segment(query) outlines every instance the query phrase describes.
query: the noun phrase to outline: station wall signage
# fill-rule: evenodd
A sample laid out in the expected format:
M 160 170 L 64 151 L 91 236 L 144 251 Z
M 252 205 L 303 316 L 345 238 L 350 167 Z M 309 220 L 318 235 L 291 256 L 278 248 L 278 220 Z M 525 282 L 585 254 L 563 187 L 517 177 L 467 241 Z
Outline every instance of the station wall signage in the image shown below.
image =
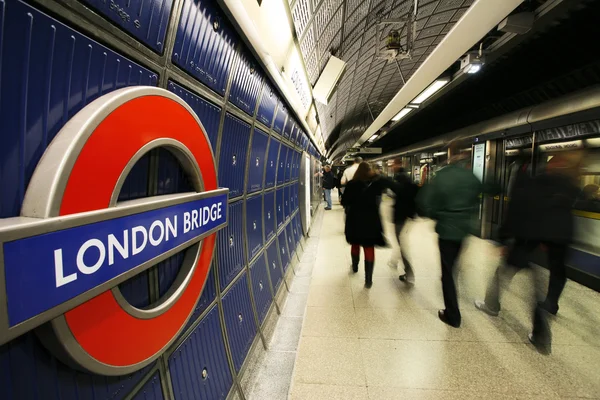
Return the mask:
M 20 217 L 0 220 L 0 345 L 34 328 L 47 348 L 68 365 L 93 373 L 107 375 L 123 375 L 144 367 L 160 356 L 177 337 L 192 314 L 206 282 L 215 246 L 215 233 L 227 225 L 228 188 L 219 190 L 213 153 L 204 129 L 196 114 L 183 100 L 166 90 L 152 87 L 133 87 L 112 92 L 89 104 L 67 123 L 50 144 L 35 170 L 24 198 Z M 142 156 L 156 147 L 165 148 L 176 157 L 194 189 L 193 192 L 120 202 L 118 198 L 128 173 Z M 171 288 L 158 302 L 142 309 L 132 306 L 119 290 L 119 284 L 179 252 L 184 252 L 183 264 Z

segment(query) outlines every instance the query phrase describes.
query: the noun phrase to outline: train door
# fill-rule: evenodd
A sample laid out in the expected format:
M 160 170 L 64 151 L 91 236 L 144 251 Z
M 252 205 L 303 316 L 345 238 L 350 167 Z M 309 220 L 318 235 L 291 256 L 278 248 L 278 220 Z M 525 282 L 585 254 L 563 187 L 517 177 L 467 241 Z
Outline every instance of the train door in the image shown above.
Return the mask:
M 499 229 L 505 217 L 510 199 L 510 191 L 518 168 L 528 167 L 531 163 L 533 139 L 533 136 L 531 134 L 520 137 L 497 141 L 496 158 L 496 167 L 498 172 L 493 182 L 499 187 L 500 193 L 494 196 L 491 207 L 491 222 L 490 237 L 494 240 L 499 240 Z

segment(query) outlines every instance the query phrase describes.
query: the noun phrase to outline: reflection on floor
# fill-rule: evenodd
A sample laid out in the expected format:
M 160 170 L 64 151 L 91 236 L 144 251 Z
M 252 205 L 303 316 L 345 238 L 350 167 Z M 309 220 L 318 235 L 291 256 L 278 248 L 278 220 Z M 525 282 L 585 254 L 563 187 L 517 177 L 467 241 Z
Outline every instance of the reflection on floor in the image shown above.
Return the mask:
M 288 349 L 296 353 L 289 399 L 529 399 L 600 398 L 600 294 L 572 282 L 568 283 L 561 300 L 559 314 L 551 320 L 554 337 L 552 356 L 541 356 L 529 343 L 530 317 L 526 301 L 528 297 L 527 276 L 517 276 L 503 299 L 503 312 L 495 319 L 474 309 L 473 300 L 482 297 L 487 283 L 498 262 L 498 252 L 492 244 L 479 239 L 470 239 L 461 256 L 459 271 L 460 305 L 464 320 L 460 329 L 450 328 L 437 319 L 437 310 L 444 307 L 441 292 L 439 257 L 433 221 L 419 220 L 407 225 L 402 233 L 402 247 L 415 268 L 416 284 L 411 288 L 398 280 L 399 271 L 386 265 L 394 249 L 377 249 L 373 288 L 365 290 L 362 266 L 358 274 L 351 273 L 349 250 L 343 235 L 343 210 L 336 204 L 333 210 L 325 212 L 317 246 L 305 253 L 282 316 L 292 319 L 284 330 L 300 332 L 299 344 L 292 343 Z M 281 392 L 264 398 L 266 392 L 254 391 L 250 399 L 286 398 Z M 306 310 L 293 309 L 294 296 L 304 296 Z M 385 221 L 389 221 L 391 201 L 384 201 L 381 214 Z M 280 340 L 285 349 L 285 340 L 277 330 L 272 341 Z M 386 234 L 393 234 L 393 225 L 386 223 Z

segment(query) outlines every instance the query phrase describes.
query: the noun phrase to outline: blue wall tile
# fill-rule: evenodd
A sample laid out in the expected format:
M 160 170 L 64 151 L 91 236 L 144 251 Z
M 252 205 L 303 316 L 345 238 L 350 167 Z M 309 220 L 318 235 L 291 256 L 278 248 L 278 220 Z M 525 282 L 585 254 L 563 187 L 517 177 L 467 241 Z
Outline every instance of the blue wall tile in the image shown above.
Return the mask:
M 229 97 L 229 101 L 236 106 L 249 115 L 253 117 L 256 106 L 258 96 L 262 87 L 262 83 L 263 79 L 257 69 L 256 61 L 249 55 L 243 51 L 238 54 L 238 62 L 233 77 Z
M 271 85 L 267 82 L 264 83 L 263 88 L 257 116 L 257 120 L 261 122 L 267 126 L 267 127 L 271 127 L 275 112 L 278 100 L 275 92 Z
M 221 330 L 218 308 L 214 305 L 212 310 L 208 313 L 190 335 L 173 353 L 169 358 L 168 365 L 173 387 L 174 396 L 176 400 L 200 399 L 225 399 L 233 383 L 232 375 L 229 368 Z
M 225 323 L 227 331 L 229 343 L 236 371 L 239 371 L 251 346 L 257 331 L 254 316 L 252 309 L 247 277 L 245 272 L 234 284 L 227 293 L 223 296 L 222 300 Z
M 261 255 L 250 267 L 250 272 L 254 297 L 258 313 L 259 321 L 262 324 L 267 314 L 272 301 L 272 294 L 269 285 L 268 274 L 268 270 L 264 254 Z
M 274 186 L 276 181 L 276 176 L 278 169 L 278 158 L 279 152 L 281 145 L 279 141 L 271 136 L 269 147 L 268 150 L 266 171 L 265 172 L 265 188 L 270 188 Z
M 239 201 L 229 205 L 228 216 L 228 226 L 218 232 L 217 237 L 218 259 L 218 271 L 221 290 L 225 288 L 244 267 L 244 252 L 243 242 L 244 238 L 243 223 L 243 202 Z
M 172 57 L 173 63 L 177 65 L 223 97 L 225 93 L 227 81 L 235 54 L 235 48 L 238 40 L 222 12 L 216 2 L 201 0 L 185 0 L 182 9 Z
M 271 191 L 264 194 L 264 209 L 263 214 L 265 226 L 265 238 L 267 241 L 274 236 L 275 232 L 276 225 L 275 198 L 275 191 Z
M 244 191 L 245 168 L 248 145 L 250 138 L 250 126 L 246 123 L 236 118 L 227 113 L 222 134 L 219 163 L 219 186 L 229 188 L 229 197 L 232 198 L 243 195 Z
M 132 400 L 160 400 L 164 399 L 161 384 L 161 379 L 158 370 L 144 385 L 135 395 Z
M 248 242 L 248 259 L 252 259 L 257 254 L 261 251 L 263 244 L 263 212 L 262 195 L 258 195 L 250 198 L 246 202 L 246 234 Z
M 283 277 L 279 255 L 279 247 L 276 238 L 267 248 L 267 263 L 273 288 L 276 294 L 282 281 Z
M 86 105 L 100 96 L 116 89 L 133 85 L 157 85 L 157 75 L 124 57 L 114 52 L 21 1 L 12 0 L 0 2 L 4 15 L 0 20 L 2 55 L 0 62 L 0 144 L 0 218 L 18 216 L 25 191 L 35 168 L 47 146 L 68 120 Z
M 250 193 L 255 192 L 262 189 L 265 166 L 268 138 L 267 134 L 260 130 L 255 128 L 252 139 L 251 153 L 248 168 L 248 175 L 247 192 Z

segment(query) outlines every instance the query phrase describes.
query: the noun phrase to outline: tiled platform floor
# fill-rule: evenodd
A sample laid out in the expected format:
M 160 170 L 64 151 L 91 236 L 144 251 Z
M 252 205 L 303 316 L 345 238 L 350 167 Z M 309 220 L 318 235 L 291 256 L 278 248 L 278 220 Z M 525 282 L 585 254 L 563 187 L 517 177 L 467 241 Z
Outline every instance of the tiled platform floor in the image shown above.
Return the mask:
M 440 278 L 439 256 L 432 221 L 422 220 L 411 223 L 402 234 L 403 248 L 415 268 L 416 284 L 410 289 L 398 280 L 398 271 L 386 265 L 394 249 L 377 249 L 374 282 L 372 289 L 364 289 L 364 273 L 352 274 L 348 247 L 343 236 L 343 210 L 336 204 L 333 210 L 325 212 L 316 248 L 304 255 L 299 274 L 292 285 L 290 296 L 305 296 L 307 307 L 303 314 L 289 297 L 282 318 L 295 318 L 286 330 L 297 331 L 302 317 L 299 345 L 293 347 L 296 357 L 289 395 L 290 399 L 487 399 L 519 399 L 600 398 L 600 294 L 570 281 L 564 291 L 558 316 L 551 320 L 554 337 L 552 356 L 540 356 L 526 339 L 530 329 L 526 276 L 517 276 L 503 300 L 503 311 L 498 318 L 489 317 L 473 308 L 473 300 L 483 296 L 485 286 L 498 262 L 498 254 L 493 245 L 478 239 L 471 239 L 461 255 L 459 279 L 460 305 L 464 323 L 460 329 L 450 328 L 437 319 L 437 310 L 443 307 Z M 385 221 L 389 221 L 390 201 L 383 201 L 382 214 Z M 387 223 L 386 232 L 392 232 L 393 226 Z
M 398 271 L 386 265 L 394 249 L 376 249 L 374 287 L 365 290 L 362 266 L 358 274 L 351 273 L 349 249 L 343 234 L 343 211 L 338 204 L 333 209 L 318 217 L 293 281 L 264 358 L 257 369 L 252 391 L 246 396 L 251 400 L 307 399 L 312 400 L 347 399 L 376 400 L 399 399 L 486 399 L 557 399 L 600 398 L 600 294 L 569 281 L 561 298 L 559 315 L 551 320 L 554 337 L 552 356 L 540 356 L 526 339 L 530 329 L 527 277 L 517 275 L 503 301 L 503 311 L 498 318 L 489 317 L 473 308 L 473 299 L 482 298 L 487 283 L 498 262 L 498 253 L 494 246 L 484 240 L 470 239 L 461 256 L 459 275 L 460 304 L 463 320 L 461 329 L 450 328 L 437 319 L 437 310 L 443 307 L 440 278 L 440 268 L 433 222 L 421 219 L 408 225 L 402 234 L 403 248 L 415 268 L 416 284 L 410 289 L 398 280 Z M 391 201 L 384 200 L 382 211 L 384 221 L 389 221 Z M 386 223 L 386 233 L 392 234 L 393 225 Z

